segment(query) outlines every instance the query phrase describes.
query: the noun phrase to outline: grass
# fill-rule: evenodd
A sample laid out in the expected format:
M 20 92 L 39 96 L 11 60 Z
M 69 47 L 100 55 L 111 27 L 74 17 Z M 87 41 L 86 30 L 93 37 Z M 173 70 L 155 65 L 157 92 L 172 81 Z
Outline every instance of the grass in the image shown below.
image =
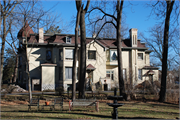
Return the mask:
M 37 112 L 37 107 L 32 107 L 32 111 L 28 113 L 28 106 L 26 105 L 15 105 L 1 106 L 1 119 L 112 119 L 111 115 L 112 109 L 113 111 L 112 107 L 110 107 L 105 103 L 100 103 L 99 106 L 99 112 L 96 112 L 94 106 L 90 107 L 77 107 L 72 109 L 74 110 L 70 111 L 69 112 L 68 106 L 68 102 L 64 102 L 64 107 L 63 111 L 60 111 L 60 107 L 58 106 L 55 111 L 50 111 L 50 107 L 45 107 L 45 109 Z M 175 119 L 180 116 L 179 115 L 179 106 L 174 104 L 161 103 L 151 102 L 145 102 L 147 103 L 136 101 L 132 102 L 128 102 L 126 101 L 124 106 L 118 108 L 118 115 L 119 119 Z

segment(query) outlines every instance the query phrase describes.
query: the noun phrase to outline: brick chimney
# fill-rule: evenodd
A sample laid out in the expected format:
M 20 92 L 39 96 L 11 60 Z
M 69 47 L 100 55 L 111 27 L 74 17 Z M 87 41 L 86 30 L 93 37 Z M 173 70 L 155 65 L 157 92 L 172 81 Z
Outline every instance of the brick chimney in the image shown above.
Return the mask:
M 44 43 L 44 37 L 43 28 L 39 28 L 39 43 Z

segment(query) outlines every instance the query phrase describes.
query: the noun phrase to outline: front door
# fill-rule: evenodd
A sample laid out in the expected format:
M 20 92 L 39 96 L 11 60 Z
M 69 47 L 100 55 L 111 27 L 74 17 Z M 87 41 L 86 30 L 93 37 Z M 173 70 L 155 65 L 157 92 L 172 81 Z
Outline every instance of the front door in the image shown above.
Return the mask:
M 104 84 L 104 91 L 107 91 L 108 89 L 108 85 L 106 84 Z

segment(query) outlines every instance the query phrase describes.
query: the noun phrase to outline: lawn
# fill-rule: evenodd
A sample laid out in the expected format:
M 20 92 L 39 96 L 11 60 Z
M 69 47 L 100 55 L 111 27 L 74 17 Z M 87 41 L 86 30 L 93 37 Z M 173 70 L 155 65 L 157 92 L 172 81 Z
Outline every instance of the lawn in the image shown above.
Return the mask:
M 41 110 L 37 112 L 37 107 L 33 107 L 32 111 L 28 113 L 28 108 L 27 104 L 2 105 L 1 108 L 1 119 L 111 119 L 111 113 L 113 109 L 110 107 L 105 103 L 100 103 L 99 106 L 99 112 L 96 112 L 95 107 L 77 107 L 72 109 L 74 110 L 70 111 L 69 112 L 68 106 L 68 102 L 64 102 L 64 107 L 63 111 L 60 111 L 60 107 L 56 107 L 56 111 L 50 111 L 49 107 L 47 107 L 43 110 Z M 118 115 L 119 119 L 170 119 L 174 119 L 179 118 L 179 105 L 175 104 L 171 104 L 154 102 L 145 102 L 147 103 L 136 101 L 124 101 L 125 105 L 121 107 L 118 108 Z

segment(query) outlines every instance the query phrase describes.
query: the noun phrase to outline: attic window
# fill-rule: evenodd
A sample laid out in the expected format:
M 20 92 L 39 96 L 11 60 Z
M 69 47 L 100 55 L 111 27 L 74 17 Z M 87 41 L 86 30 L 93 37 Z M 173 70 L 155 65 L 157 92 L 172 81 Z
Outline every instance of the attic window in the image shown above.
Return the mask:
M 71 37 L 66 37 L 66 43 L 71 43 Z

